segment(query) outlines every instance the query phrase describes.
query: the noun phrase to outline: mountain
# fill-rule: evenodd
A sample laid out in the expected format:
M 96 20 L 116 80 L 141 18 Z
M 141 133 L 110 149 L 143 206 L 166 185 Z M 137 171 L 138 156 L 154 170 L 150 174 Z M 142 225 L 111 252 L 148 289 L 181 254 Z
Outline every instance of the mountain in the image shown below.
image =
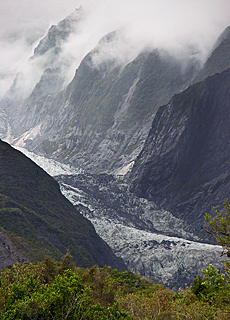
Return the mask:
M 36 49 L 29 63 L 42 63 L 41 74 L 29 95 L 21 100 L 10 94 L 0 102 L 0 111 L 3 116 L 0 125 L 2 136 L 18 147 L 24 147 L 42 156 L 41 162 L 51 170 L 52 159 L 56 161 L 53 175 L 60 185 L 62 193 L 70 200 L 81 214 L 92 222 L 97 232 L 110 246 L 115 254 L 123 259 L 130 270 L 176 289 L 190 284 L 193 277 L 210 263 L 221 269 L 220 247 L 204 243 L 211 241 L 200 229 L 204 214 L 213 205 L 221 203 L 228 192 L 228 154 L 227 149 L 228 89 L 228 72 L 205 78 L 228 67 L 228 62 L 216 65 L 216 59 L 224 59 L 227 51 L 219 49 L 228 37 L 227 33 L 220 39 L 201 71 L 193 55 L 186 65 L 169 53 L 159 49 L 144 51 L 130 61 L 117 59 L 110 54 L 122 35 L 120 31 L 115 31 L 103 37 L 96 47 L 83 58 L 71 82 L 67 86 L 65 74 L 69 67 L 68 58 L 62 60 L 64 49 L 70 35 L 77 32 L 78 18 L 73 30 L 63 23 L 60 28 L 52 27 Z M 60 223 L 53 231 L 52 213 L 44 218 L 44 213 L 51 207 L 46 203 L 38 214 L 46 224 L 35 233 L 33 243 L 40 243 L 37 239 L 43 236 L 46 250 L 60 257 L 61 248 L 50 235 L 51 231 L 60 236 Z M 66 242 L 72 243 L 73 232 L 75 214 L 68 221 L 62 235 Z M 18 203 L 29 210 L 37 210 L 37 204 L 31 200 L 31 205 Z M 20 80 L 16 80 L 10 92 L 15 93 Z M 135 160 L 134 170 L 123 178 L 121 176 L 131 169 Z M 61 163 L 61 175 L 57 168 L 57 160 Z M 101 259 L 95 255 L 88 263 Z M 55 213 L 57 221 L 63 216 Z M 54 190 L 51 185 L 46 194 Z M 74 242 L 71 251 L 77 250 Z M 29 216 L 27 210 L 24 215 Z M 27 195 L 28 190 L 23 188 Z
M 105 60 L 98 58 L 111 47 L 115 46 L 121 36 L 119 31 L 115 31 L 102 38 L 97 47 L 87 54 L 80 64 L 73 79 L 67 87 L 63 88 L 64 83 L 62 62 L 59 58 L 62 49 L 61 45 L 66 39 L 64 29 L 59 32 L 53 27 L 35 50 L 33 60 L 43 57 L 45 68 L 43 74 L 30 95 L 21 103 L 14 102 L 10 104 L 2 101 L 1 106 L 6 114 L 8 114 L 9 124 L 8 136 L 14 144 L 63 162 L 82 167 L 90 172 L 116 172 L 132 162 L 141 150 L 151 126 L 152 119 L 159 106 L 169 101 L 173 94 L 182 91 L 197 73 L 197 63 L 192 58 L 185 70 L 180 62 L 167 52 L 158 49 L 143 52 L 128 64 L 121 63 L 115 58 L 108 56 Z M 57 41 L 57 35 L 61 37 Z
M 56 161 L 39 156 L 24 149 L 20 148 L 25 154 L 51 174 L 59 183 L 61 191 L 65 197 L 71 201 L 77 210 L 85 217 L 91 221 L 100 237 L 109 244 L 116 256 L 121 257 L 129 269 L 133 272 L 167 286 L 174 290 L 188 286 L 192 284 L 192 280 L 200 271 L 206 269 L 211 262 L 218 270 L 223 270 L 223 262 L 220 258 L 221 246 L 199 243 L 200 238 L 194 233 L 194 229 L 182 219 L 174 217 L 170 212 L 160 208 L 153 202 L 133 195 L 129 190 L 129 186 L 125 177 L 119 177 L 109 174 L 92 174 L 78 171 L 73 167 L 61 164 Z
M 19 118 L 23 115 L 17 112 L 20 105 L 25 104 L 24 110 L 28 105 L 32 106 L 43 99 L 48 107 L 48 105 L 61 90 L 65 87 L 66 75 L 68 72 L 72 62 L 71 56 L 67 55 L 63 56 L 62 52 L 62 48 L 68 40 L 69 36 L 73 34 L 77 36 L 80 34 L 79 26 L 80 22 L 84 20 L 84 12 L 82 6 L 56 25 L 52 25 L 43 39 L 39 42 L 27 64 L 16 76 L 10 88 L 1 101 L 0 106 L 0 112 L 3 113 L 5 118 L 0 125 L 1 138 L 11 138 L 12 130 L 15 131 L 14 125 L 11 129 L 11 125 L 17 113 Z M 31 113 L 34 110 L 27 110 Z M 22 107 L 20 108 L 21 112 L 23 112 Z
M 5 245 L 5 237 L 10 245 L 14 247 L 13 252 L 17 251 L 19 256 L 18 260 L 31 261 L 38 261 L 44 259 L 47 255 L 52 258 L 59 259 L 69 250 L 73 256 L 75 262 L 77 266 L 89 267 L 95 264 L 102 266 L 106 264 L 120 269 L 125 267 L 124 263 L 114 255 L 108 246 L 96 233 L 92 224 L 77 211 L 72 205 L 60 192 L 58 183 L 32 161 L 6 143 L 0 140 L 0 192 L 1 238 L 1 245 Z M 6 266 L 4 260 L 0 267 Z
M 219 37 L 217 40 L 211 53 L 207 60 L 195 79 L 196 82 L 199 81 L 203 80 L 209 76 L 216 74 L 214 73 L 219 73 L 229 68 L 230 68 L 230 57 L 229 53 L 230 49 L 230 26 L 228 26 Z
M 95 48 L 85 56 L 77 69 L 74 77 L 67 87 L 65 74 L 70 66 L 69 58 L 64 54 L 63 49 L 70 36 L 78 36 L 80 32 L 79 24 L 84 18 L 84 10 L 80 8 L 56 26 L 52 26 L 46 35 L 35 49 L 30 62 L 37 63 L 44 72 L 27 98 L 23 100 L 16 100 L 15 95 L 17 84 L 23 82 L 19 74 L 7 97 L 0 102 L 0 111 L 3 116 L 0 125 L 1 137 L 16 145 L 65 163 L 70 163 L 76 167 L 81 167 L 89 172 L 110 172 L 117 173 L 123 168 L 131 165 L 142 149 L 149 132 L 154 115 L 160 106 L 166 104 L 174 94 L 182 91 L 192 83 L 200 81 L 209 76 L 227 69 L 230 65 L 229 50 L 230 43 L 229 28 L 224 31 L 217 41 L 212 52 L 201 70 L 192 54 L 185 69 L 185 65 L 169 53 L 158 49 L 144 51 L 129 63 L 122 62 L 115 58 L 110 53 L 122 37 L 122 31 L 115 31 L 103 37 Z
M 204 222 L 204 214 L 211 211 L 211 206 L 221 206 L 225 198 L 229 197 L 230 191 L 230 169 L 229 162 L 230 156 L 229 147 L 230 133 L 229 129 L 230 109 L 230 68 L 191 86 L 183 92 L 173 97 L 169 103 L 159 109 L 153 121 L 151 130 L 142 151 L 137 158 L 130 176 L 131 190 L 137 195 L 153 201 L 165 209 L 170 211 L 173 215 L 186 221 L 192 226 L 197 227 L 197 233 L 201 235 L 199 228 Z
M 66 41 L 72 32 L 73 33 L 79 32 L 78 29 L 78 25 L 81 20 L 84 19 L 84 11 L 82 7 L 78 8 L 80 9 L 77 9 L 71 14 L 61 21 L 56 25 L 52 25 L 48 31 L 48 32 L 44 38 L 40 41 L 38 45 L 34 50 L 34 54 L 33 58 L 44 55 L 46 53 L 53 50 L 54 52 L 53 58 L 57 58 L 57 54 L 63 49 L 61 49 L 63 42 L 67 42 Z

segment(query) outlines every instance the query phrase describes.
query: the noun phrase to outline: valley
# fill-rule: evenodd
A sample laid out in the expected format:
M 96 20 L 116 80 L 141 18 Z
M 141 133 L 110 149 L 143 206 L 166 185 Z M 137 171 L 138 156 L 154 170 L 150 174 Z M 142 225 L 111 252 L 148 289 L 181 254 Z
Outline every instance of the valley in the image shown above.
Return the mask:
M 124 37 L 123 30 L 115 30 L 103 36 L 96 46 L 84 56 L 71 80 L 67 81 L 67 74 L 73 62 L 65 52 L 70 37 L 81 37 L 81 24 L 84 19 L 84 10 L 80 8 L 56 25 L 51 27 L 34 49 L 28 65 L 39 65 L 40 77 L 27 96 L 23 96 L 23 87 L 26 77 L 23 73 L 17 75 L 11 87 L 0 102 L 0 138 L 13 146 L 17 155 L 23 153 L 49 174 L 55 190 L 53 195 L 65 203 L 65 209 L 59 209 L 56 222 L 53 211 L 48 212 L 42 203 L 44 194 L 51 194 L 52 190 L 45 192 L 40 186 L 37 195 L 32 194 L 40 184 L 38 177 L 44 173 L 31 167 L 33 189 L 28 191 L 21 175 L 22 189 L 13 187 L 17 191 L 9 203 L 22 211 L 22 205 L 26 207 L 22 214 L 27 230 L 32 229 L 32 221 L 38 219 L 39 229 L 34 234 L 36 244 L 42 236 L 48 255 L 54 250 L 54 258 L 60 259 L 69 247 L 78 266 L 87 266 L 108 264 L 118 268 L 124 268 L 176 290 L 190 286 L 193 278 L 210 264 L 223 271 L 223 261 L 220 257 L 221 249 L 201 227 L 205 226 L 204 214 L 212 212 L 212 206 L 220 208 L 230 192 L 229 118 L 230 84 L 230 37 L 229 26 L 218 38 L 205 63 L 201 64 L 194 49 L 189 47 L 183 60 L 163 48 L 147 48 L 131 58 L 117 59 L 113 51 Z M 5 228 L 10 226 L 6 198 L 13 195 L 10 184 L 2 186 L 3 198 L 2 204 L 6 218 Z M 22 201 L 22 192 L 27 196 L 40 199 L 36 207 L 41 211 L 31 213 L 33 207 Z M 90 233 L 76 235 L 83 224 Z M 15 163 L 9 170 L 14 178 Z M 54 198 L 47 197 L 47 202 L 55 203 Z M 45 258 L 44 254 L 39 250 L 40 257 Z M 26 259 L 23 254 L 20 260 Z
M 187 222 L 175 217 L 168 211 L 161 209 L 153 202 L 134 196 L 130 191 L 124 177 L 105 174 L 92 174 L 86 173 L 82 170 L 67 166 L 50 159 L 46 160 L 42 157 L 21 148 L 20 150 L 42 167 L 58 181 L 63 194 L 77 209 L 81 214 L 92 222 L 96 231 L 105 242 L 109 244 L 115 254 L 123 260 L 129 270 L 140 275 L 153 280 L 157 283 L 161 283 L 175 290 L 191 285 L 191 280 L 210 263 L 219 269 L 223 270 L 223 264 L 220 258 L 221 250 L 220 246 L 208 244 L 198 236 Z

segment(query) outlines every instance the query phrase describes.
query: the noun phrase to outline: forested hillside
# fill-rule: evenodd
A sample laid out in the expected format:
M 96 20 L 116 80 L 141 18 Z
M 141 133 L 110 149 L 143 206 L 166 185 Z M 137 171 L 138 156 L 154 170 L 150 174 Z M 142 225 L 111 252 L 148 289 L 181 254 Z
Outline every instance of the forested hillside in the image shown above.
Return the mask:
M 72 254 L 75 262 L 77 266 L 89 267 L 96 263 L 100 266 L 107 264 L 119 268 L 125 268 L 123 262 L 116 257 L 108 246 L 96 233 L 92 224 L 78 212 L 68 200 L 61 194 L 58 183 L 43 170 L 20 152 L 14 149 L 5 142 L 0 141 L 0 204 L 1 230 L 12 242 L 19 252 L 30 261 L 39 261 L 48 256 L 52 258 L 59 259 L 69 250 Z

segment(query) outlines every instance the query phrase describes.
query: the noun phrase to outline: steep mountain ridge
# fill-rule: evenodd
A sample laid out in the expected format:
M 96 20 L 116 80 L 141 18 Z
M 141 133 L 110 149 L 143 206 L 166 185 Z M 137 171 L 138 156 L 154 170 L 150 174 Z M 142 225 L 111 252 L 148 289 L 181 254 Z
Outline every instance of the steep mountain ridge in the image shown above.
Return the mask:
M 0 140 L 0 200 L 1 230 L 6 236 L 10 238 L 17 251 L 26 258 L 31 261 L 36 261 L 44 259 L 48 254 L 51 258 L 60 259 L 66 252 L 69 249 L 77 265 L 87 267 L 96 264 L 103 266 L 105 264 L 120 268 L 126 268 L 121 260 L 118 260 L 106 243 L 97 235 L 94 228 L 90 222 L 77 212 L 70 202 L 61 194 L 58 183 L 33 162 L 21 153 Z
M 15 144 L 65 163 L 70 163 L 77 167 L 82 166 L 90 172 L 117 172 L 135 159 L 141 150 L 148 135 L 154 115 L 160 106 L 168 102 L 174 94 L 180 92 L 191 83 L 201 80 L 210 75 L 224 70 L 230 66 L 229 52 L 229 33 L 227 28 L 217 41 L 213 51 L 201 70 L 199 71 L 197 62 L 191 58 L 186 70 L 182 72 L 182 64 L 169 54 L 161 50 L 157 50 L 143 52 L 135 59 L 127 65 L 120 64 L 115 58 L 107 57 L 105 61 L 95 62 L 102 52 L 106 52 L 108 45 L 115 45 L 118 37 L 120 36 L 118 31 L 109 34 L 102 38 L 97 47 L 90 52 L 81 62 L 72 81 L 64 91 L 60 92 L 64 81 L 61 75 L 61 68 L 58 64 L 58 54 L 54 56 L 55 66 L 46 59 L 47 68 L 29 98 L 16 108 L 10 118 L 11 132 Z M 48 51 L 59 52 L 62 40 L 63 26 L 59 41 L 56 33 L 51 37 L 56 39 L 49 42 L 49 33 L 41 42 L 41 47 L 44 42 Z M 67 23 L 62 22 L 65 27 L 69 23 L 67 18 Z M 45 50 L 38 50 L 41 54 Z M 69 33 L 72 29 L 67 27 Z M 54 31 L 50 30 L 50 35 Z
M 141 53 L 129 63 L 110 54 L 110 50 L 115 47 L 123 35 L 121 30 L 112 32 L 101 39 L 96 47 L 85 56 L 79 66 L 73 79 L 65 89 L 65 74 L 68 70 L 69 64 L 69 57 L 65 55 L 63 49 L 68 40 L 69 36 L 77 35 L 81 32 L 79 26 L 84 19 L 84 10 L 80 8 L 71 15 L 51 28 L 35 49 L 29 63 L 37 64 L 42 75 L 29 96 L 23 100 L 20 95 L 19 84 L 23 83 L 23 75 L 18 75 L 6 97 L 1 101 L 0 106 L 8 118 L 8 125 L 4 122 L 2 126 L 2 137 L 9 142 L 54 159 L 77 166 L 83 166 L 85 170 L 97 172 L 116 172 L 132 162 L 140 152 L 151 126 L 152 119 L 159 106 L 169 101 L 173 94 L 180 91 L 187 86 L 197 73 L 197 63 L 192 56 L 186 68 L 172 55 L 163 50 L 147 50 Z
M 80 9 L 77 9 L 72 13 L 56 25 L 52 25 L 49 29 L 48 32 L 44 38 L 42 39 L 34 50 L 34 54 L 32 57 L 32 59 L 36 57 L 44 55 L 44 54 L 53 49 L 54 49 L 55 53 L 55 57 L 61 50 L 62 43 L 66 41 L 70 34 L 74 32 L 77 32 L 77 26 L 79 22 L 83 19 L 84 19 L 84 11 L 82 7 L 78 8 Z
M 52 99 L 64 88 L 66 76 L 71 63 L 71 59 L 68 55 L 64 57 L 62 54 L 62 47 L 67 42 L 70 35 L 73 34 L 80 34 L 79 27 L 80 22 L 84 20 L 84 11 L 82 7 L 80 7 L 56 25 L 52 25 L 45 36 L 41 40 L 38 45 L 34 48 L 34 52 L 24 69 L 17 74 L 9 90 L 2 99 L 0 104 L 8 118 L 8 130 L 5 130 L 1 137 L 2 138 L 8 136 L 10 140 L 11 134 L 19 134 L 14 125 L 13 120 L 17 114 L 18 120 L 22 116 L 24 111 L 28 111 L 33 112 L 33 106 L 44 98 L 47 106 Z M 33 88 L 29 84 L 30 89 L 24 90 L 25 85 L 28 81 L 29 76 L 29 82 L 35 83 Z M 30 105 L 30 110 L 28 110 L 28 105 Z M 20 105 L 25 105 L 24 108 Z
M 229 56 L 230 48 L 230 27 L 229 25 L 222 33 L 217 40 L 211 53 L 207 60 L 195 79 L 195 82 L 203 80 L 209 76 L 216 74 L 214 73 L 219 73 L 229 68 L 230 68 L 230 54 Z
M 56 96 L 53 100 L 47 95 L 43 97 L 38 91 L 42 84 L 37 85 L 25 104 L 21 105 L 11 120 L 13 136 L 23 134 L 15 141 L 16 145 L 25 146 L 30 150 L 43 153 L 60 161 L 83 167 L 88 170 L 97 172 L 106 171 L 115 171 L 133 161 L 141 149 L 150 128 L 152 118 L 159 106 L 168 101 L 174 93 L 180 90 L 185 85 L 186 81 L 181 73 L 181 65 L 169 56 L 156 50 L 152 52 L 142 54 L 125 67 L 113 66 L 113 61 L 95 68 L 93 60 L 94 51 L 85 57 L 77 70 L 74 78 L 66 90 Z M 33 96 L 41 97 L 40 101 L 34 102 Z M 37 134 L 33 135 L 36 130 Z
M 153 121 L 152 128 L 146 141 L 145 146 L 135 162 L 133 169 L 130 175 L 131 189 L 135 194 L 153 201 L 178 217 L 184 219 L 194 226 L 202 226 L 205 212 L 210 212 L 212 206 L 221 206 L 223 200 L 229 196 L 230 190 L 229 160 L 230 156 L 228 146 L 229 142 L 230 96 L 230 69 L 208 78 L 202 82 L 196 83 L 180 94 L 174 96 L 168 105 L 160 107 Z

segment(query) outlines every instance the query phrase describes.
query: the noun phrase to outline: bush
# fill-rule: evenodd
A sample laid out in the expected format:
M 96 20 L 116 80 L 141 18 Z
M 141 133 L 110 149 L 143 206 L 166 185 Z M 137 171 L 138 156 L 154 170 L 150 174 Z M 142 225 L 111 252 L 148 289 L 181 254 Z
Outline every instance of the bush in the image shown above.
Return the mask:
M 200 299 L 203 301 L 209 302 L 212 304 L 220 305 L 224 304 L 229 304 L 230 302 L 230 286 L 226 278 L 225 274 L 219 274 L 218 270 L 212 265 L 210 264 L 206 270 L 201 272 L 204 276 L 205 277 L 197 276 L 199 277 L 193 279 L 193 283 L 192 290 L 195 295 Z
M 117 303 L 108 308 L 103 307 L 99 304 L 93 305 L 92 301 L 89 296 L 90 288 L 85 287 L 82 283 L 80 277 L 70 270 L 66 270 L 54 277 L 54 281 L 50 281 L 49 283 L 43 284 L 37 279 L 35 279 L 31 274 L 25 282 L 23 277 L 21 281 L 10 284 L 6 287 L 1 286 L 1 306 L 0 317 L 2 320 L 37 319 L 55 320 L 66 319 L 72 320 L 79 319 L 85 320 L 98 319 L 109 319 L 113 320 L 118 319 L 122 320 L 129 319 L 129 317 L 126 312 L 121 310 Z

